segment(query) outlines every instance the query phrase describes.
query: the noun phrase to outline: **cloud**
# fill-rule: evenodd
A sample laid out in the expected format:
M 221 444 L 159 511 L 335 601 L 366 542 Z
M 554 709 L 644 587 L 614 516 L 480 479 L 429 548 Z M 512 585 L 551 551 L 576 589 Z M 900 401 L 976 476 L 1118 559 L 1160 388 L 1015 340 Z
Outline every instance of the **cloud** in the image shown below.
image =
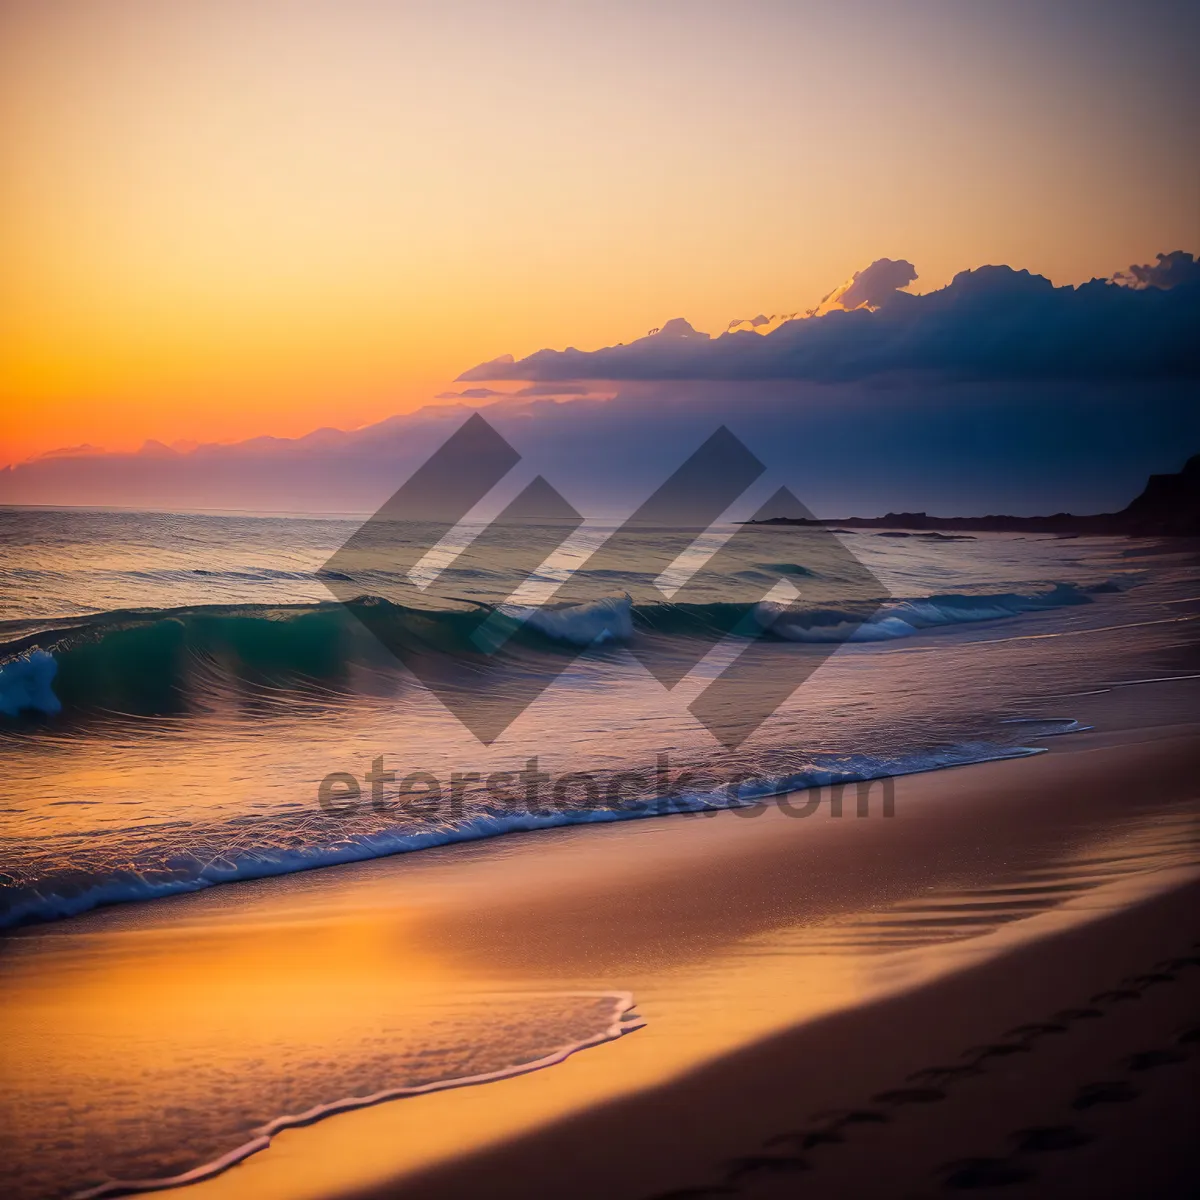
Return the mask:
M 764 336 L 775 331 L 780 325 L 806 315 L 798 311 L 797 312 L 773 314 L 769 316 L 761 313 L 753 318 L 732 320 L 727 327 L 726 332 L 735 332 L 742 331 L 751 332 Z
M 763 337 L 737 328 L 711 339 L 677 317 L 647 338 L 591 352 L 542 350 L 517 362 L 507 356 L 465 371 L 459 381 L 517 380 L 543 384 L 556 381 L 781 380 L 840 383 L 901 374 L 948 380 L 1116 380 L 1200 378 L 1200 287 L 1184 278 L 1193 268 L 1192 255 L 1161 255 L 1153 277 L 1176 280 L 1168 291 L 1160 284 L 1129 287 L 1098 279 L 1077 287 L 1056 287 L 1046 278 L 999 264 L 961 272 L 944 288 L 918 296 L 897 290 L 916 276 L 913 266 L 905 261 L 880 260 L 851 279 L 833 307 L 834 293 L 826 300 L 826 310 L 807 318 L 785 321 Z
M 875 309 L 884 306 L 896 298 L 900 289 L 917 279 L 917 272 L 909 261 L 883 258 L 876 261 L 866 268 L 855 273 L 852 278 L 825 298 L 816 311 L 817 316 L 838 308 L 847 311 L 863 308 Z
M 566 381 L 562 382 L 534 383 L 511 391 L 499 390 L 488 387 L 473 387 L 458 391 L 445 391 L 435 395 L 433 399 L 441 401 L 510 401 L 538 397 L 554 398 L 587 396 L 593 393 L 591 388 L 584 383 Z M 510 355 L 496 362 L 505 364 L 513 362 Z
M 710 335 L 702 331 L 698 331 L 685 319 L 681 317 L 669 319 L 662 327 L 650 330 L 646 338 L 653 338 L 663 341 L 680 341 L 684 340 L 699 341 L 706 341 L 710 339 Z
M 1200 282 L 1200 260 L 1194 259 L 1193 254 L 1177 250 L 1166 254 L 1158 253 L 1156 265 L 1130 265 L 1129 273 L 1119 272 L 1114 276 L 1114 281 L 1135 288 L 1151 287 L 1166 290 L 1182 285 Z
M 476 399 L 486 399 L 504 396 L 508 393 L 485 387 L 479 388 L 469 388 L 460 392 L 448 391 L 436 394 L 434 399 L 441 400 Z
M 565 382 L 561 383 L 533 384 L 515 391 L 512 395 L 520 398 L 544 396 L 554 397 L 565 396 L 584 396 L 590 394 L 591 390 L 586 384 Z
M 35 456 L 33 459 L 74 458 L 103 455 L 107 452 L 103 448 L 87 443 L 74 446 L 52 449 Z
M 917 278 L 917 271 L 909 261 L 883 258 L 873 262 L 823 298 L 817 307 L 806 312 L 799 311 L 766 315 L 761 313 L 753 318 L 732 320 L 726 328 L 727 333 L 746 331 L 765 336 L 776 331 L 780 326 L 794 320 L 821 315 L 833 311 L 851 311 L 864 308 L 873 310 L 893 302 L 899 296 L 906 295 L 899 291 Z

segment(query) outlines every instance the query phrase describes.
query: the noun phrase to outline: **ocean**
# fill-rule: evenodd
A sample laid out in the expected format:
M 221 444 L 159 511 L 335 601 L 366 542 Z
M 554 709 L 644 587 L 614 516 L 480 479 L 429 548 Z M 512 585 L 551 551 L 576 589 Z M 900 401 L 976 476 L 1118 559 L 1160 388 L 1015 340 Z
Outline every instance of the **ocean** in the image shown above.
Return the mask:
M 1078 731 L 1076 696 L 1170 674 L 1195 636 L 1200 580 L 1195 554 L 1185 542 L 983 534 L 974 537 L 739 527 L 736 554 L 707 554 L 734 530 L 715 528 L 692 554 L 700 567 L 673 600 L 633 558 L 599 573 L 585 599 L 556 600 L 614 530 L 587 521 L 531 578 L 541 600 L 530 604 L 530 578 L 505 566 L 547 532 L 533 523 L 489 532 L 484 549 L 444 553 L 416 603 L 391 600 L 386 562 L 360 581 L 370 612 L 339 602 L 318 572 L 361 524 L 358 519 L 14 509 L 0 511 L 0 733 L 7 778 L 0 837 L 0 927 L 71 916 L 102 905 L 147 900 L 244 880 L 548 828 L 752 804 L 766 795 L 1040 753 L 1048 738 Z M 721 744 L 719 721 L 697 719 L 696 701 L 754 640 L 756 695 L 781 684 L 740 742 Z M 730 596 L 761 595 L 766 632 L 756 638 L 730 619 Z M 480 652 L 477 625 L 481 611 L 505 624 L 499 653 Z M 394 650 L 419 645 L 427 671 Z M 425 545 L 416 525 L 394 536 Z M 726 701 L 742 716 L 745 690 Z M 850 579 L 847 561 L 867 572 Z

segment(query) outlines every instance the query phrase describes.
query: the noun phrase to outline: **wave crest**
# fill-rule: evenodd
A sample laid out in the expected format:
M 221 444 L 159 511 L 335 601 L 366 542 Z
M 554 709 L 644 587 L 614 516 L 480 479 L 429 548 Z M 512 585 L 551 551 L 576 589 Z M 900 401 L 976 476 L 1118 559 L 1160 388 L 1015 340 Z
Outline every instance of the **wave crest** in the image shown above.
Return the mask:
M 216 606 L 111 612 L 15 630 L 0 648 L 0 716 L 98 710 L 147 715 L 185 712 L 188 692 L 217 677 L 275 685 L 288 679 L 352 689 L 354 665 L 363 663 L 389 670 L 396 662 L 385 646 L 404 645 L 453 658 L 477 658 L 500 650 L 551 653 L 650 636 L 684 639 L 736 632 L 745 615 L 744 605 L 730 602 L 636 604 L 624 594 L 576 605 L 534 607 L 506 605 L 491 610 L 481 626 L 479 608 L 417 610 L 367 596 L 346 606 L 333 602 L 279 606 Z M 808 609 L 763 602 L 754 612 L 763 636 L 781 641 L 817 643 L 886 641 L 944 626 L 1012 618 L 1022 614 L 1093 602 L 1087 590 L 1062 582 L 1038 592 L 944 595 Z M 368 611 L 370 632 L 354 614 Z

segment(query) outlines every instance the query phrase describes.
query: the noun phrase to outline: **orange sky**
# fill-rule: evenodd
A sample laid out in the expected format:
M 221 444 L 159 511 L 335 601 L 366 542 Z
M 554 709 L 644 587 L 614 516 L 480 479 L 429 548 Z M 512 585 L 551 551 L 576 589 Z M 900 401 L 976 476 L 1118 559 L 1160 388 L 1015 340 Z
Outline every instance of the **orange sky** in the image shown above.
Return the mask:
M 883 255 L 910 258 L 927 290 L 962 268 L 1003 261 L 1073 283 L 1200 242 L 1200 171 L 1191 144 L 1198 105 L 1185 54 L 1196 41 L 1183 6 L 1091 7 L 1072 18 L 1033 5 L 885 4 L 414 4 L 373 0 L 2 0 L 0 29 L 0 464 L 66 444 L 136 447 L 144 438 L 218 440 L 360 425 L 426 402 L 463 368 L 501 353 L 627 341 L 679 314 L 710 332 L 755 313 L 807 308 L 854 270 Z

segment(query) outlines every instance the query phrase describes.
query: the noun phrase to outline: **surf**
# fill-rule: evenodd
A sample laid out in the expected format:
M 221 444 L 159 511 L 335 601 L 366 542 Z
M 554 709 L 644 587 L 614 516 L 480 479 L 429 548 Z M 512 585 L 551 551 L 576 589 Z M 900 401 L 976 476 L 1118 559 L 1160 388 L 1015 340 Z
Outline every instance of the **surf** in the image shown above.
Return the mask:
M 557 655 L 617 646 L 645 637 L 676 639 L 748 636 L 746 605 L 722 601 L 637 603 L 626 593 L 576 605 L 492 606 L 469 601 L 457 607 L 413 608 L 366 595 L 351 603 L 206 605 L 163 609 L 128 609 L 43 622 L 7 622 L 0 626 L 0 719 L 97 711 L 150 715 L 186 712 L 188 696 L 221 676 L 254 684 L 352 688 L 355 665 L 396 668 L 388 645 L 455 660 L 486 659 L 498 652 Z M 753 634 L 778 642 L 827 643 L 889 641 L 952 626 L 1004 620 L 1093 602 L 1090 590 L 1069 582 L 1020 592 L 953 593 L 813 607 L 762 602 L 752 608 Z

